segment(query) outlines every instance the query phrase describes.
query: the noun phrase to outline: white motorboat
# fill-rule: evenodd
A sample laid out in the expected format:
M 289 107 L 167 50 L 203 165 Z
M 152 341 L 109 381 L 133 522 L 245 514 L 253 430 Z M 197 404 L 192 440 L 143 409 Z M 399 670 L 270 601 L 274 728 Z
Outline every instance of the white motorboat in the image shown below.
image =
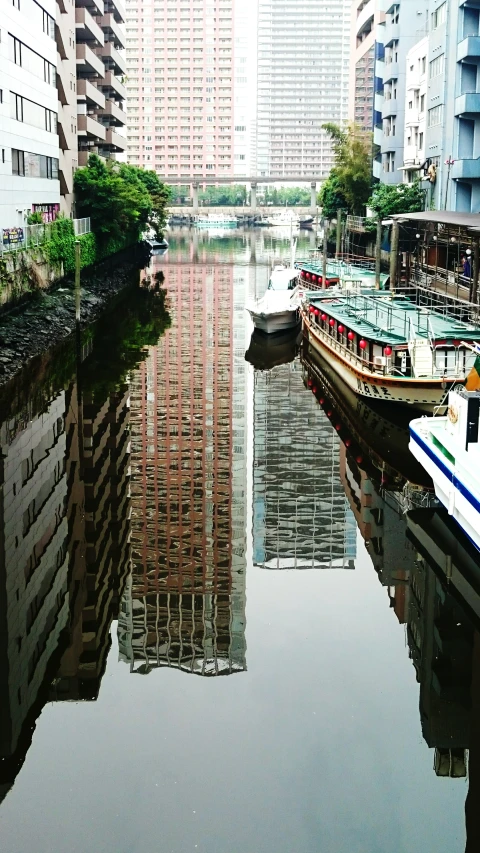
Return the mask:
M 256 329 L 267 334 L 278 333 L 295 327 L 300 323 L 299 306 L 306 293 L 303 287 L 297 286 L 293 291 L 286 289 L 278 290 L 268 289 L 263 297 L 246 306 Z
M 266 221 L 262 223 L 271 226 L 299 226 L 299 216 L 295 211 L 286 208 L 286 209 L 268 216 Z
M 479 435 L 480 391 L 468 391 L 464 386 L 456 386 L 448 395 L 448 410 L 445 416 L 414 419 L 410 424 L 410 450 L 432 478 L 436 495 L 475 546 L 480 550 L 480 448 Z
M 212 229 L 229 229 L 237 227 L 237 220 L 236 216 L 224 214 L 209 213 L 205 215 L 199 215 L 195 218 L 194 223 L 197 227 Z

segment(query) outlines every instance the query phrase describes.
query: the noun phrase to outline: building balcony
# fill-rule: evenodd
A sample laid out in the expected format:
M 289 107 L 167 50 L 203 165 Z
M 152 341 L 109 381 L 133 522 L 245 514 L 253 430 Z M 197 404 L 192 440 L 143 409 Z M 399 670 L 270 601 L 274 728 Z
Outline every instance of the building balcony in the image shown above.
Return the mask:
M 77 127 L 79 139 L 84 138 L 95 140 L 104 141 L 106 138 L 106 128 L 93 117 L 82 114 L 78 114 L 77 119 Z
M 391 116 L 397 115 L 398 111 L 398 104 L 397 99 L 392 98 L 388 99 L 385 99 L 382 108 L 382 114 L 383 118 Z
M 467 36 L 457 45 L 457 61 L 461 61 L 480 62 L 480 36 Z
M 364 36 L 365 31 L 370 32 L 373 27 L 375 12 L 375 7 L 376 5 L 375 0 L 369 0 L 358 15 L 355 22 L 355 26 L 357 38 L 365 37 Z
M 124 152 L 127 148 L 127 141 L 126 137 L 120 135 L 110 128 L 105 128 L 106 132 L 105 145 L 101 148 L 108 147 L 113 151 L 118 152 Z
M 77 76 L 84 76 L 103 77 L 105 72 L 105 67 L 101 58 L 95 54 L 87 44 L 76 44 L 76 52 Z
M 386 48 L 394 41 L 398 41 L 400 37 L 400 27 L 399 23 L 386 23 L 384 33 L 384 44 Z
M 107 71 L 104 76 L 103 80 L 99 84 L 102 91 L 108 97 L 123 101 L 127 99 L 127 92 L 126 88 L 118 77 L 111 71 Z
M 398 79 L 399 75 L 399 66 L 398 62 L 395 62 L 385 62 L 384 69 L 383 82 L 386 83 L 391 80 Z
M 69 82 L 66 78 L 68 76 L 60 55 L 57 53 L 57 65 L 56 82 L 58 94 L 58 98 L 63 107 L 69 103 Z
M 98 22 L 92 16 L 86 8 L 75 8 L 75 23 L 77 43 L 81 43 L 88 42 L 95 45 L 104 45 L 104 34 L 102 29 Z M 98 18 L 99 22 L 103 18 Z
M 404 165 L 407 166 L 419 165 L 424 161 L 423 152 L 415 145 L 405 145 L 404 150 Z
M 103 108 L 98 112 L 98 116 L 102 119 L 102 123 L 106 125 L 122 127 L 126 125 L 127 121 L 127 115 L 113 100 L 106 100 Z
M 383 129 L 379 127 L 374 127 L 374 132 L 373 140 L 375 145 L 381 145 L 383 141 Z
M 105 95 L 99 89 L 86 79 L 79 79 L 77 82 L 77 100 L 89 104 L 87 105 L 101 108 L 105 108 Z
M 62 60 L 68 59 L 68 55 L 66 41 L 66 36 L 61 27 L 57 23 L 55 26 L 55 38 L 58 54 Z
M 461 95 L 455 99 L 455 116 L 478 114 L 480 113 L 480 93 L 466 93 Z
M 117 23 L 124 23 L 126 18 L 126 11 L 124 3 L 121 2 L 121 0 L 105 0 L 105 13 L 112 13 Z
M 84 8 L 88 9 L 93 16 L 101 16 L 105 13 L 104 6 L 104 0 L 75 0 L 75 6 L 79 8 Z
M 464 180 L 466 179 L 475 180 L 480 180 L 480 158 L 475 158 L 473 159 L 462 159 L 456 160 L 451 168 L 451 175 L 452 179 Z
M 120 25 L 116 22 L 112 12 L 101 17 L 99 20 L 103 31 L 108 34 L 109 41 L 112 42 L 117 49 L 121 49 L 125 47 L 125 38 L 124 34 L 121 30 Z
M 109 70 L 114 70 L 115 73 L 120 74 L 126 74 L 126 64 L 125 59 L 115 47 L 112 42 L 107 42 L 102 47 L 96 48 L 95 52 L 97 56 L 102 58 L 105 68 Z
M 83 150 L 78 150 L 78 166 L 83 167 L 87 165 L 89 157 L 93 153 L 100 157 L 101 160 L 105 161 L 105 157 L 100 154 L 98 149 L 96 146 L 92 146 Z

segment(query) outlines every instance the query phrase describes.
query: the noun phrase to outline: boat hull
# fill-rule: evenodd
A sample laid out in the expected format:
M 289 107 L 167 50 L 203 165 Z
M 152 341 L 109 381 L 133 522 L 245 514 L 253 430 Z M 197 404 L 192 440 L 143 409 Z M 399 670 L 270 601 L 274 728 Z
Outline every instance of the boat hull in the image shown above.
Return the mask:
M 255 329 L 266 334 L 273 334 L 296 328 L 299 323 L 299 317 L 298 310 L 289 310 L 268 314 L 258 313 L 251 309 L 247 309 L 254 324 Z
M 459 380 L 455 379 L 446 382 L 440 379 L 391 378 L 380 374 L 376 375 L 358 368 L 355 363 L 348 361 L 330 345 L 326 337 L 312 328 L 307 316 L 303 312 L 304 332 L 310 345 L 320 354 L 342 379 L 357 395 L 373 400 L 404 405 L 420 411 L 431 412 L 443 405 L 449 388 Z
M 415 420 L 410 423 L 410 449 L 414 456 L 422 465 L 433 480 L 436 496 L 446 508 L 449 514 L 458 524 L 476 548 L 480 551 L 480 488 L 476 487 L 470 480 L 467 484 L 467 478 L 459 478 L 459 473 L 445 458 L 427 438 L 422 429 L 422 421 Z

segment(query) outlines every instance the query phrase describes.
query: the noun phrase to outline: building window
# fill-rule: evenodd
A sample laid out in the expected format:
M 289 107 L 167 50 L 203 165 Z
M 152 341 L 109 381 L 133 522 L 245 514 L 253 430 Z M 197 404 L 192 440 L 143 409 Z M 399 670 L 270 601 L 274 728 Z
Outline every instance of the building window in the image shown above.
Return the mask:
M 54 180 L 58 179 L 58 159 L 30 152 L 26 152 L 15 149 L 12 149 L 12 174 L 21 176 L 52 179 Z
M 443 2 L 432 14 L 432 29 L 435 29 L 441 25 L 446 21 L 447 6 L 447 2 Z
M 10 60 L 44 81 L 53 86 L 56 86 L 56 71 L 55 66 L 46 60 L 39 54 L 32 50 L 9 33 L 9 54 Z
M 429 67 L 430 71 L 430 79 L 444 73 L 445 54 L 441 54 L 441 55 L 430 61 Z
M 432 108 L 428 112 L 428 127 L 431 127 L 441 125 L 443 121 L 443 103 Z

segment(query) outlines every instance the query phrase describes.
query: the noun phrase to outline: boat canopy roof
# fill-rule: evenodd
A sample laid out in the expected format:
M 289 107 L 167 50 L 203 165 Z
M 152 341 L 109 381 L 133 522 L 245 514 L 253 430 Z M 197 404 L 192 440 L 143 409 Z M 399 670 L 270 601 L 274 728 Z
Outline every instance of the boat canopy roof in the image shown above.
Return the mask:
M 369 267 L 337 260 L 328 260 L 326 266 L 327 278 L 333 279 L 336 278 L 343 280 L 361 281 L 368 286 L 369 284 L 373 287 L 375 283 L 375 270 L 373 266 Z M 298 260 L 295 265 L 303 271 L 319 276 L 323 276 L 323 270 L 322 261 L 318 262 L 314 260 L 309 259 L 305 260 Z M 383 289 L 390 275 L 383 273 L 380 276 L 380 288 Z
M 453 342 L 460 340 L 474 341 L 480 339 L 480 327 L 463 322 L 455 318 L 442 315 L 417 306 L 407 298 L 399 296 L 393 297 L 383 292 L 332 294 L 313 291 L 308 294 L 309 303 L 323 310 L 331 317 L 340 322 L 359 335 L 383 344 L 406 344 L 413 338 Z
M 269 289 L 274 290 L 287 290 L 291 282 L 297 279 L 299 274 L 298 269 L 281 267 L 275 267 L 271 274 L 269 284 Z

